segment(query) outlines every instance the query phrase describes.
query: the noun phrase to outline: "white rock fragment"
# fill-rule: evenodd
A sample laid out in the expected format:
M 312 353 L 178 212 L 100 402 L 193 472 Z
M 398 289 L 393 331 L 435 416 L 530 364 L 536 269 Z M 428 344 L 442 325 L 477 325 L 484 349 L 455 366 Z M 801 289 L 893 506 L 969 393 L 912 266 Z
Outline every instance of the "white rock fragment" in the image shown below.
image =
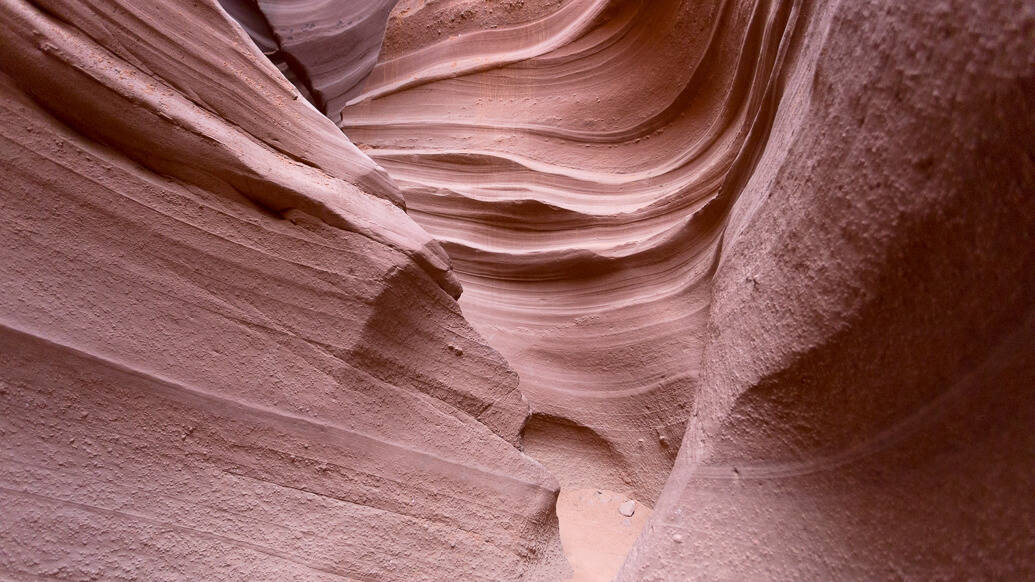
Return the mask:
M 634 515 L 635 511 L 635 500 L 628 500 L 619 506 L 619 513 L 626 517 L 630 517 Z

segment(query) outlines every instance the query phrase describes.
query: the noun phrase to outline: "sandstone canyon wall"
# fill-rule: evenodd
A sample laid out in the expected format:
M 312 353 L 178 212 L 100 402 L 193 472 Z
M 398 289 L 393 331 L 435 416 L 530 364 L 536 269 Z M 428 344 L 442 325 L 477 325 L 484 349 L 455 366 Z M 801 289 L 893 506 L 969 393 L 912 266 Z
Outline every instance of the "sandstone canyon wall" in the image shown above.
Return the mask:
M 608 490 L 655 506 L 619 573 L 618 580 L 870 579 L 1026 579 L 1035 577 L 1035 353 L 1035 6 L 1030 1 L 582 0 L 202 0 L 0 0 L 2 310 L 0 571 L 14 579 L 163 579 L 560 580 L 571 573 L 559 549 L 557 514 L 570 517 L 581 505 L 555 510 L 558 491 Z M 602 532 L 566 554 L 620 556 Z
M 555 580 L 565 568 L 556 539 L 556 479 L 514 447 L 528 410 L 511 369 L 463 320 L 454 300 L 459 290 L 441 246 L 405 216 L 391 180 L 299 95 L 213 2 L 4 1 L 0 10 L 2 198 L 0 436 L 0 577 L 7 579 L 289 580 L 364 579 L 525 579 L 545 568 Z
M 779 107 L 768 144 L 740 192 L 726 228 L 713 285 L 701 385 L 679 458 L 656 508 L 655 519 L 637 543 L 618 580 L 749 579 L 1023 580 L 1035 577 L 1035 466 L 1035 342 L 1035 119 L 1032 107 L 1035 94 L 1035 7 L 1029 2 L 845 2 L 817 6 Z

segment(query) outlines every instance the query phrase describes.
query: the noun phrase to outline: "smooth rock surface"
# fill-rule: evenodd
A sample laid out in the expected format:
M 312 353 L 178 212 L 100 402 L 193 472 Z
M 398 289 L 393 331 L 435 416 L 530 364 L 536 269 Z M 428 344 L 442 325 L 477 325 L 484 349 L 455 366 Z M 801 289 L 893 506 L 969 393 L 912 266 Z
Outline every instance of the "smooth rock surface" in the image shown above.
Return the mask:
M 651 509 L 639 503 L 635 516 L 624 516 L 618 511 L 626 499 L 625 495 L 605 490 L 595 489 L 572 490 L 562 489 L 557 504 L 561 540 L 565 554 L 574 572 L 567 582 L 610 582 L 617 574 L 629 550 L 651 515 Z
M 602 486 L 652 499 L 679 440 L 685 448 L 649 530 L 637 545 L 621 579 L 751 579 L 1030 576 L 1035 509 L 1027 492 L 1035 478 L 1032 439 L 1022 432 L 1035 406 L 1030 341 L 1035 267 L 1032 149 L 1033 8 L 1029 2 L 875 2 L 555 3 L 538 18 L 492 29 L 494 15 L 473 12 L 484 30 L 441 38 L 392 21 L 408 46 L 386 54 L 343 117 L 342 127 L 400 183 L 411 215 L 444 242 L 468 291 L 461 302 L 466 316 L 518 371 L 534 413 L 525 432 L 527 450 L 554 471 L 566 487 Z M 564 36 L 581 22 L 572 9 L 592 17 L 585 32 Z
M 245 29 L 260 48 L 314 105 L 334 119 L 349 97 L 374 67 L 381 47 L 389 13 L 398 0 L 219 0 L 223 6 Z
M 534 414 L 525 432 L 527 450 L 556 474 L 565 487 L 603 487 L 649 501 L 656 498 L 674 460 L 698 386 L 710 288 L 729 199 L 714 202 L 739 162 L 760 147 L 770 117 L 765 110 L 778 90 L 770 85 L 793 42 L 799 10 L 795 2 L 659 0 L 655 1 L 545 0 L 519 3 L 521 11 L 477 9 L 464 1 L 429 3 L 418 10 L 398 6 L 388 26 L 385 54 L 342 117 L 342 128 L 400 184 L 411 216 L 444 244 L 466 289 L 461 301 L 465 316 L 517 371 Z

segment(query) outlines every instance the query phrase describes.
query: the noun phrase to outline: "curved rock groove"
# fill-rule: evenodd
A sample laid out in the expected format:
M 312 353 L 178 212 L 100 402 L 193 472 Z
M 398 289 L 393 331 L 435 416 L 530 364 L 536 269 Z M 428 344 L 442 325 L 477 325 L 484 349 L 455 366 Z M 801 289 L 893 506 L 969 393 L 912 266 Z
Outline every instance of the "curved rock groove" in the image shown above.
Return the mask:
M 514 365 L 535 414 L 591 430 L 607 442 L 617 462 L 589 469 L 583 461 L 550 454 L 550 467 L 565 484 L 584 487 L 607 486 L 649 501 L 656 498 L 671 465 L 694 399 L 717 250 L 731 196 L 720 196 L 738 161 L 765 146 L 766 104 L 779 98 L 778 78 L 796 29 L 798 2 L 720 2 L 568 2 L 535 20 L 493 29 L 495 14 L 474 11 L 487 37 L 520 31 L 523 42 L 504 52 L 481 52 L 490 41 L 461 31 L 447 39 L 410 36 L 407 52 L 387 54 L 342 116 L 342 129 L 394 177 L 407 201 L 409 214 L 445 245 L 465 289 L 460 303 L 469 322 Z M 407 21 L 433 9 L 430 4 L 416 14 L 398 10 L 387 34 L 414 33 Z M 578 35 L 567 32 L 580 20 L 567 13 L 588 15 Z M 436 72 L 447 64 L 453 71 L 448 77 Z

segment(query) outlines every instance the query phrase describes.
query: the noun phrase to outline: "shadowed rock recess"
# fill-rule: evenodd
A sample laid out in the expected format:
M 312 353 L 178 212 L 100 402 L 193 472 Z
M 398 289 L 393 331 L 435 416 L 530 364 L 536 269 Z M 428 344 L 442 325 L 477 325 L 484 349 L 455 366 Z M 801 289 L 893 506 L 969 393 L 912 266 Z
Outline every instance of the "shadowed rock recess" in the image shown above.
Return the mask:
M 1022 580 L 1035 578 L 1035 6 L 1030 0 L 221 0 L 0 0 L 0 578 L 7 580 L 621 580 Z

